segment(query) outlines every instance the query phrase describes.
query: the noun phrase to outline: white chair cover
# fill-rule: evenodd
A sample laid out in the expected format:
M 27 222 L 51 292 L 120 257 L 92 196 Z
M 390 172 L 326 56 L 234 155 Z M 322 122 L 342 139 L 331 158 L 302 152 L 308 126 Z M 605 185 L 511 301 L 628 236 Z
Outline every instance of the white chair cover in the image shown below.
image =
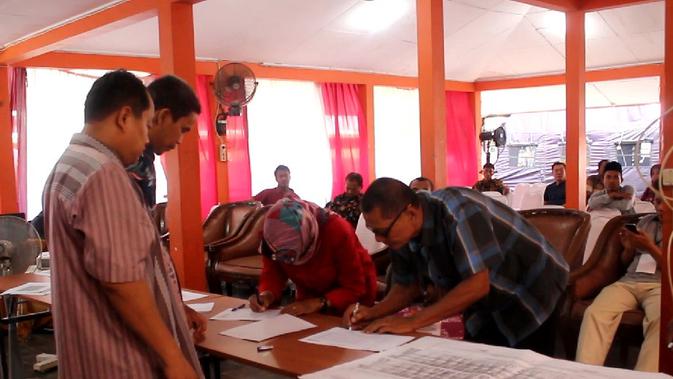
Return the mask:
M 613 209 L 604 208 L 589 212 L 591 219 L 591 224 L 588 236 L 583 259 L 583 265 L 588 260 L 596 244 L 598 237 L 607 223 L 613 218 L 616 217 L 621 216 L 621 211 Z
M 655 213 L 656 211 L 655 206 L 650 202 L 644 201 L 637 199 L 636 198 L 634 205 L 634 209 L 636 213 Z
M 374 233 L 367 228 L 363 215 L 361 214 L 358 221 L 356 229 L 356 234 L 361 244 L 369 253 L 371 255 L 381 251 L 388 247 L 383 243 L 376 241 Z
M 502 203 L 509 206 L 508 198 L 504 195 L 503 196 L 500 192 L 494 191 L 485 191 L 487 192 L 482 192 L 482 194 L 493 199 Z

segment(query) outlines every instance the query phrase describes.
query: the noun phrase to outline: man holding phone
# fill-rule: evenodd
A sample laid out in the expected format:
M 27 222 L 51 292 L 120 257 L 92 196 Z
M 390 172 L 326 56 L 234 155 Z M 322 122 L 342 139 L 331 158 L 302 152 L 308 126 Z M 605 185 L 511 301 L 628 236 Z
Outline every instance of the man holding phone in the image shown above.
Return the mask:
M 623 265 L 627 267 L 626 274 L 618 281 L 604 288 L 585 312 L 579 335 L 576 360 L 579 362 L 600 365 L 604 363 L 607 354 L 623 313 L 629 310 L 642 308 L 646 314 L 643 325 L 645 337 L 634 370 L 658 372 L 661 293 L 661 276 L 660 267 L 662 263 L 662 213 L 665 205 L 658 193 L 654 202 L 657 213 L 645 216 L 636 224 L 627 224 L 620 232 L 621 241 L 624 248 L 620 257 Z

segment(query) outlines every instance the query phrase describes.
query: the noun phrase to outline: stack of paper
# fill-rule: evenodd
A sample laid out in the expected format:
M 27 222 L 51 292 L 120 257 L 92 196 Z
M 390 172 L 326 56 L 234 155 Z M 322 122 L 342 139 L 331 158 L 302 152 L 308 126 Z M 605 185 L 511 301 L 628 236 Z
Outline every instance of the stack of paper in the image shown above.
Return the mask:
M 184 290 L 182 290 L 181 293 L 182 298 L 184 302 L 195 300 L 209 296 L 206 294 L 197 293 Z
M 402 345 L 414 339 L 414 337 L 385 334 L 369 334 L 359 331 L 353 331 L 343 328 L 336 327 L 304 338 L 299 341 L 315 344 L 333 346 L 349 349 L 376 351 L 382 351 Z
M 2 293 L 2 295 L 8 294 L 17 295 L 48 295 L 50 292 L 50 282 L 28 282 L 16 287 L 9 289 Z
M 315 325 L 296 317 L 287 314 L 283 314 L 276 317 L 266 320 L 248 324 L 223 331 L 218 334 L 258 342 L 281 335 L 316 327 Z
M 204 313 L 212 311 L 214 304 L 213 302 L 210 302 L 206 303 L 199 303 L 185 304 L 192 309 L 197 312 Z

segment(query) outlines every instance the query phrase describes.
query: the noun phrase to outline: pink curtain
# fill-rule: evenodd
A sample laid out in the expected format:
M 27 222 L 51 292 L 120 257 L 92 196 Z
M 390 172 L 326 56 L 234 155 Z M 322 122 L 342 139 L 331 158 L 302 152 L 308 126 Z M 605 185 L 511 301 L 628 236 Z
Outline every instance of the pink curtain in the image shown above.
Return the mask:
M 25 68 L 14 68 L 10 70 L 10 108 L 12 111 L 12 136 L 17 135 L 17 140 L 13 141 L 13 146 L 16 184 L 17 188 L 17 198 L 20 212 L 27 213 L 26 189 L 27 185 L 27 163 L 26 156 L 27 148 L 26 127 L 27 123 L 26 112 L 26 95 L 27 73 Z
M 200 74 L 197 78 L 197 86 L 196 90 L 201 106 L 201 113 L 198 118 L 199 148 L 200 176 L 201 198 L 201 213 L 203 221 L 212 207 L 218 202 L 217 193 L 216 172 L 215 161 L 216 157 L 214 148 L 216 136 L 209 98 L 210 84 L 212 77 Z
M 344 180 L 346 175 L 351 172 L 359 172 L 362 176 L 364 185 L 369 184 L 368 147 L 368 139 L 366 122 L 359 98 L 359 86 L 354 84 L 334 83 L 321 83 L 321 90 L 325 116 L 325 125 L 328 135 L 330 145 L 332 166 L 332 198 L 344 192 Z
M 466 92 L 446 91 L 446 147 L 447 185 L 454 186 L 462 186 L 473 185 L 477 179 L 478 165 L 476 133 L 473 108 L 470 101 L 470 94 Z
M 234 201 L 246 200 L 252 198 L 251 189 L 251 174 L 248 141 L 247 108 L 243 107 L 241 112 L 241 116 L 229 116 L 227 120 L 227 130 L 228 172 L 229 200 Z

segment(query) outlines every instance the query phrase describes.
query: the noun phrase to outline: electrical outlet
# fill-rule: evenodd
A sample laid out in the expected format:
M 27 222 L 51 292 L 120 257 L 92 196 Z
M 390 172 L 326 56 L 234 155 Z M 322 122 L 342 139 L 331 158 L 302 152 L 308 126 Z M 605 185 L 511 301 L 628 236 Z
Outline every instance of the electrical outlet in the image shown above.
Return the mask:
M 221 162 L 226 162 L 227 160 L 227 149 L 225 144 L 221 144 L 219 148 L 219 158 Z
M 667 168 L 662 170 L 660 175 L 662 176 L 662 184 L 665 186 L 673 186 L 673 169 L 669 168 Z

